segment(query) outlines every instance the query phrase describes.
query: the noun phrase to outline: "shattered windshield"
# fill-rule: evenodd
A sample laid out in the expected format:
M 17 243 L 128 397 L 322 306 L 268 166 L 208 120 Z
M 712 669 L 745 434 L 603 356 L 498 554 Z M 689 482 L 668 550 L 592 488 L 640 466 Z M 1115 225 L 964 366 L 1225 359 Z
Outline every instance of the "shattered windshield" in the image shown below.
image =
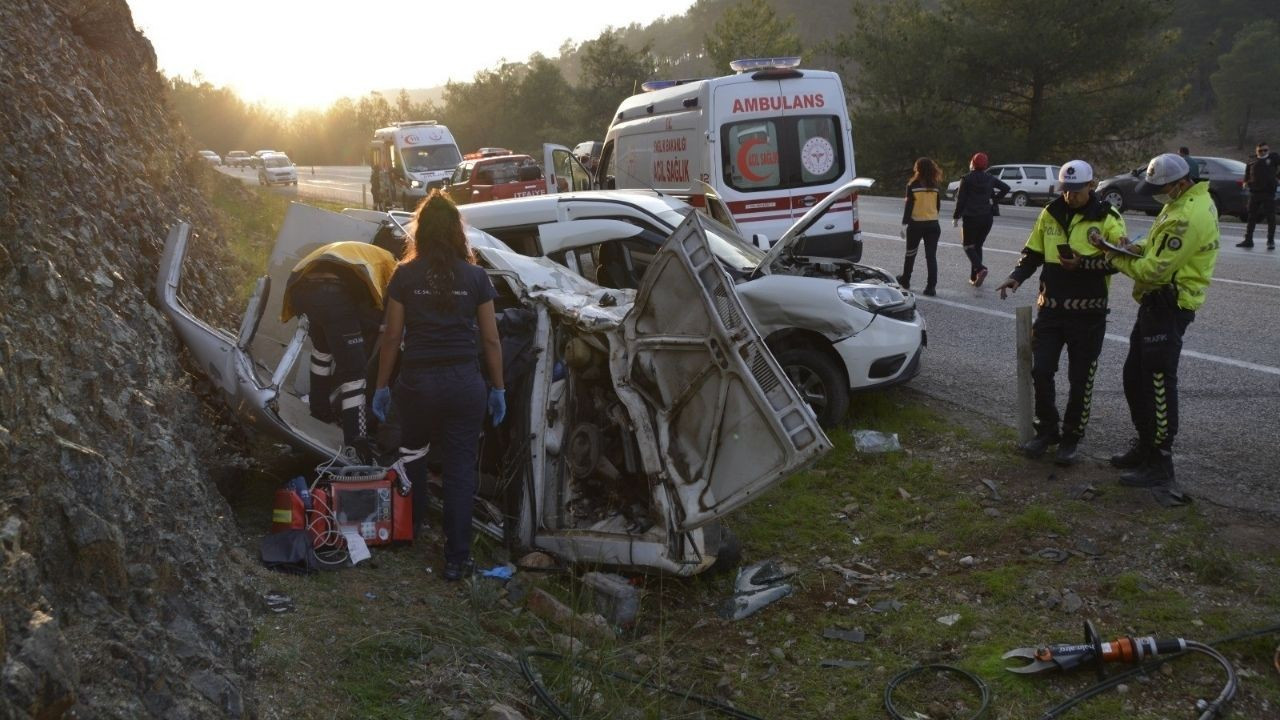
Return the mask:
M 405 169 L 410 172 L 417 173 L 440 170 L 453 170 L 462 160 L 456 146 L 448 144 L 402 147 L 401 154 Z
M 700 218 L 712 251 L 720 261 L 731 267 L 743 272 L 753 271 L 765 257 L 765 252 L 749 244 L 731 229 L 714 219 L 703 214 Z M 678 227 L 688 215 L 696 210 L 689 206 L 685 206 L 658 213 L 663 220 L 673 227 Z

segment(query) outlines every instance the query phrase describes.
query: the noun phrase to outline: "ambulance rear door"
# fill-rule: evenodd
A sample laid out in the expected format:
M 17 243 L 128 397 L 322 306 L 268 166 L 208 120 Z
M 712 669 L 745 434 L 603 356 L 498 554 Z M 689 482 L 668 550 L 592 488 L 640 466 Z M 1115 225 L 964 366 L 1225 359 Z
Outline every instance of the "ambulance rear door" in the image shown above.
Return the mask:
M 592 189 L 593 181 L 592 175 L 573 155 L 572 151 L 565 146 L 553 144 L 543 144 L 544 178 L 548 194 L 563 192 L 579 191 Z
M 738 76 L 755 80 L 722 84 L 716 91 L 715 102 L 722 171 L 721 190 L 745 235 L 762 233 L 774 242 L 797 219 L 853 175 L 852 141 L 846 107 L 838 75 L 823 71 L 791 70 L 774 73 L 766 71 Z M 860 257 L 860 244 L 855 250 L 853 201 L 843 201 L 833 206 L 808 238 L 801 252 L 838 257 Z

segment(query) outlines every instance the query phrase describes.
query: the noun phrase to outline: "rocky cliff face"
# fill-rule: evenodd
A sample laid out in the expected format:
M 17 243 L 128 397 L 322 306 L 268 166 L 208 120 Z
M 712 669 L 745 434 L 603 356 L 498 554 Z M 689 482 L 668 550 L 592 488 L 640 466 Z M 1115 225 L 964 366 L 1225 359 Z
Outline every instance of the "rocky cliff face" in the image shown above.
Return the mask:
M 5 0 L 0 3 L 0 644 L 0 718 L 179 718 L 252 716 L 248 651 L 252 630 L 244 552 L 235 549 L 235 527 L 209 476 L 229 455 L 179 362 L 179 346 L 166 320 L 153 305 L 153 278 L 169 226 L 179 217 L 212 229 L 212 214 L 195 188 L 201 167 L 165 107 L 165 88 L 150 44 L 134 27 L 125 0 Z M 227 261 L 216 236 L 208 232 L 194 248 L 188 278 L 198 304 L 223 307 L 229 293 L 217 270 Z

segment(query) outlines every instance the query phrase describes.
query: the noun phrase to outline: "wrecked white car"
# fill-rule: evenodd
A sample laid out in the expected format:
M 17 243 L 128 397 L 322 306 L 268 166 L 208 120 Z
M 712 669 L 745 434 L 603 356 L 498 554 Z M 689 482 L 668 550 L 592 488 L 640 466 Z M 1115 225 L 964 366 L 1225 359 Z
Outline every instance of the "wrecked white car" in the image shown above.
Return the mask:
M 844 419 L 852 393 L 908 381 L 918 373 L 927 336 L 925 320 L 917 310 L 914 296 L 901 288 L 891 274 L 879 268 L 842 259 L 796 255 L 808 232 L 822 232 L 830 208 L 872 182 L 857 178 L 831 193 L 810 208 L 767 252 L 742 239 L 728 212 L 707 211 L 730 224 L 704 217 L 702 221 L 712 253 L 733 280 L 736 292 L 756 330 L 763 336 L 785 372 L 826 428 Z M 682 201 L 650 191 L 633 190 L 568 193 L 460 206 L 465 222 L 492 235 L 523 254 L 548 257 L 600 285 L 612 288 L 640 288 L 657 249 L 694 209 Z M 709 192 L 707 204 L 718 200 Z
M 830 450 L 830 442 L 744 313 L 696 215 L 691 215 L 654 254 L 638 290 L 603 289 L 549 260 L 522 256 L 474 230 L 469 235 L 499 294 L 495 310 L 522 314 L 527 331 L 527 370 L 518 384 L 508 384 L 509 419 L 486 435 L 481 461 L 476 527 L 517 550 L 540 549 L 572 562 L 692 575 L 710 567 L 726 544 L 722 517 Z M 287 216 L 270 259 L 269 274 L 259 282 L 237 336 L 202 323 L 180 299 L 182 265 L 191 228 L 181 223 L 170 232 L 158 277 L 159 300 L 198 365 L 238 413 L 255 426 L 321 456 L 334 457 L 341 442 L 341 429 L 312 418 L 305 403 L 309 346 L 305 327 L 298 321 L 278 323 L 280 299 L 274 295 L 297 260 L 320 245 L 341 239 L 373 239 L 378 224 L 294 203 Z

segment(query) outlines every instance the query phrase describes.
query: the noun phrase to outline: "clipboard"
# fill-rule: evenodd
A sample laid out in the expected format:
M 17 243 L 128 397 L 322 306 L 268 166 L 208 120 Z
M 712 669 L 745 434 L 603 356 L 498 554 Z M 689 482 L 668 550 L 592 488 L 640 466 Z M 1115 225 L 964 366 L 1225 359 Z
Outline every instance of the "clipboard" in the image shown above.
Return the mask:
M 1132 257 L 1142 257 L 1142 251 L 1133 249 L 1137 244 L 1131 244 L 1127 246 L 1120 246 L 1112 243 L 1104 238 L 1101 243 L 1108 251 L 1112 251 L 1121 254 Z
M 1132 257 L 1142 257 L 1142 253 L 1141 249 L 1135 250 L 1131 248 L 1138 247 L 1139 242 L 1143 239 L 1141 236 L 1135 242 L 1123 247 L 1113 243 L 1103 236 L 1099 230 L 1095 227 L 1090 229 L 1088 234 L 1091 242 L 1095 242 L 1099 244 L 1107 250 Z

